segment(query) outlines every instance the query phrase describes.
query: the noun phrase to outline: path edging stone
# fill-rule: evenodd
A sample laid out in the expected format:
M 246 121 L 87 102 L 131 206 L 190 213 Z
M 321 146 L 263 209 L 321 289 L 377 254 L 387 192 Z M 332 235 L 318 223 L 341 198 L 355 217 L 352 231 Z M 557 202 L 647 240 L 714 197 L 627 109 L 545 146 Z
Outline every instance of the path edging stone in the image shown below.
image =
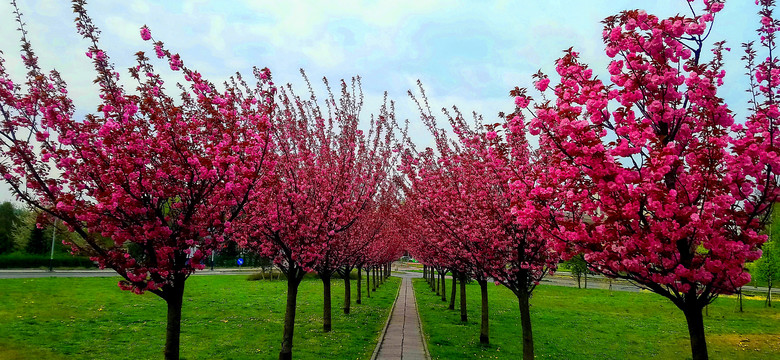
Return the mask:
M 420 306 L 416 299 L 416 295 L 414 287 L 414 283 L 412 279 L 410 279 L 411 283 L 412 290 L 415 297 L 415 301 L 417 310 L 417 315 L 418 321 L 420 328 L 420 334 L 422 338 L 422 344 L 425 358 L 430 360 L 431 358 L 428 348 L 427 344 L 427 340 L 425 334 L 422 321 L 421 320 L 419 308 Z
M 400 291 L 403 284 L 403 278 L 400 278 L 401 282 L 399 285 L 395 300 L 391 307 L 387 318 L 381 333 L 380 334 L 377 344 L 374 350 L 370 359 L 372 360 L 376 360 L 378 354 L 383 342 L 385 335 L 390 323 L 390 321 L 397 303 L 397 301 L 400 295 Z M 419 318 L 419 311 L 418 316 Z

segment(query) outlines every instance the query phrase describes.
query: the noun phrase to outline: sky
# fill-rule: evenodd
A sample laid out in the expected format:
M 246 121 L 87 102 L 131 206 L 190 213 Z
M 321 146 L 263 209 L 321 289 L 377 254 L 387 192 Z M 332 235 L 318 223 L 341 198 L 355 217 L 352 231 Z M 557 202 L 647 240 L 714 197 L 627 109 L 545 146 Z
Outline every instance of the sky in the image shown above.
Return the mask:
M 253 66 L 271 68 L 276 83 L 290 83 L 302 93 L 304 89 L 299 71 L 302 67 L 316 85 L 324 75 L 333 83 L 359 75 L 366 100 L 362 115 L 377 113 L 384 92 L 395 101 L 398 119 L 410 119 L 412 138 L 421 146 L 432 146 L 407 91 L 417 89 L 416 81 L 421 79 L 433 110 L 455 105 L 466 114 L 476 111 L 491 121 L 501 111 L 512 111 L 514 104 L 508 93 L 514 86 L 531 87 L 531 74 L 541 71 L 554 73 L 554 63 L 564 50 L 572 46 L 602 79 L 607 79 L 601 20 L 622 10 L 640 8 L 662 17 L 691 13 L 685 0 L 450 1 L 404 0 L 278 1 L 241 0 L 223 1 L 189 0 L 175 1 L 93 0 L 87 4 L 88 11 L 101 31 L 101 44 L 119 70 L 134 66 L 134 55 L 138 50 L 153 54 L 152 45 L 140 39 L 139 28 L 146 24 L 156 40 L 162 40 L 171 52 L 178 52 L 186 64 L 202 73 L 206 79 L 219 84 L 237 71 L 249 77 Z M 63 0 L 17 0 L 32 43 L 44 69 L 56 68 L 69 85 L 69 92 L 81 114 L 95 111 L 98 102 L 92 67 L 85 53 L 88 43 L 76 33 L 70 2 Z M 754 39 L 758 23 L 757 6 L 749 0 L 731 0 L 717 17 L 708 43 L 725 39 L 732 50 L 725 58 L 727 75 L 721 94 L 740 120 L 747 106 L 746 85 L 740 44 Z M 8 68 L 17 81 L 24 78 L 19 54 L 19 35 L 10 4 L 0 1 L 0 50 Z M 7 189 L 0 186 L 0 201 L 13 200 Z M 167 73 L 169 88 L 182 79 L 175 74 Z M 694 9 L 701 10 L 702 0 L 694 2 Z M 158 69 L 166 65 L 159 59 Z

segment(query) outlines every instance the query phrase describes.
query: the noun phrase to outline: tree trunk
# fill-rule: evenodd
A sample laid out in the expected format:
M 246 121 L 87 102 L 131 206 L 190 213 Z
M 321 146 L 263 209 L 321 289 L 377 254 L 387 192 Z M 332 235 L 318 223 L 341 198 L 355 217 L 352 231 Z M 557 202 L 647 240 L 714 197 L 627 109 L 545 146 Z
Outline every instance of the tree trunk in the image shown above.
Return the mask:
M 324 288 L 323 315 L 323 332 L 330 332 L 332 328 L 332 322 L 331 299 L 331 273 L 325 273 L 321 275 Z
M 453 270 L 452 275 L 452 281 L 451 290 L 450 303 L 448 309 L 450 310 L 454 310 L 455 308 L 456 287 L 457 283 L 457 278 L 456 280 L 457 274 Z
M 423 279 L 427 280 L 427 265 L 424 265 L 423 268 Z
M 371 290 L 371 284 L 370 271 L 370 267 L 366 267 L 366 284 L 367 298 L 370 298 Z
M 166 360 L 178 360 L 180 356 L 181 315 L 183 302 L 183 296 L 185 281 L 184 277 L 175 276 L 173 285 L 163 290 L 167 307 L 166 344 L 165 342 L 164 356 Z
M 771 279 L 768 282 L 768 290 L 766 298 L 766 305 L 767 307 L 771 307 L 772 296 L 772 284 L 773 286 Z
M 445 276 L 446 272 L 442 272 L 441 275 L 441 299 L 444 303 L 445 302 L 447 301 L 446 296 L 446 281 Z
M 576 275 L 578 287 L 578 289 L 581 289 L 582 288 L 581 283 L 581 275 L 582 274 L 578 273 Z
M 534 360 L 534 347 L 531 317 L 530 318 L 529 294 L 523 290 L 518 296 L 520 313 L 521 313 L 522 340 L 523 342 L 523 360 Z
M 584 288 L 587 289 L 588 287 L 588 275 L 586 271 L 584 274 Z
M 702 308 L 695 305 L 686 305 L 686 307 L 683 311 L 686 317 L 689 333 L 693 360 L 708 360 L 708 354 L 704 330 L 702 312 Z
M 361 281 L 362 273 L 361 275 L 362 270 L 360 266 L 358 266 L 357 269 L 357 295 L 356 304 L 361 304 L 362 291 L 361 288 Z
M 377 270 L 376 266 L 373 266 L 372 269 L 373 286 L 372 291 L 374 291 L 375 292 L 378 286 L 377 277 Z
M 467 312 L 466 297 L 466 273 L 459 273 L 460 279 L 460 304 L 461 322 L 468 322 Z
M 440 284 L 441 272 L 437 270 L 437 271 L 438 272 L 434 273 L 434 289 L 437 296 L 440 296 Z
M 344 279 L 345 283 L 345 290 L 344 305 L 343 309 L 345 315 L 350 313 L 351 298 L 351 284 L 350 275 L 351 271 L 345 271 Z
M 298 289 L 304 273 L 302 269 L 294 269 L 287 273 L 287 280 L 288 284 L 286 309 L 285 314 L 285 320 L 283 338 L 281 346 L 281 350 L 279 356 L 279 360 L 292 360 L 292 352 L 294 328 L 297 300 Z
M 738 294 L 739 304 L 739 311 L 740 313 L 743 312 L 743 296 L 742 289 L 740 286 Z
M 481 297 L 481 317 L 480 340 L 481 345 L 489 345 L 489 318 L 487 286 L 487 280 L 477 280 L 480 287 Z

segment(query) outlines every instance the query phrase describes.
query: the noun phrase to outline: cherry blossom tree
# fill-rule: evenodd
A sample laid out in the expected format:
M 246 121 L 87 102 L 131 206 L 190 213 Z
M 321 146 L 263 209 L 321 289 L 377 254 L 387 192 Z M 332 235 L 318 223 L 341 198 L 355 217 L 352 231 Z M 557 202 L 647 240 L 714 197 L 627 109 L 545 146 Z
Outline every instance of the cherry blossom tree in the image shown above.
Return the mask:
M 771 14 L 772 1 L 762 1 L 761 42 L 771 53 L 767 60 L 755 65 L 753 46 L 748 46 L 748 66 L 754 98 L 751 112 L 743 124 L 736 123 L 730 110 L 718 94 L 724 78 L 722 52 L 730 50 L 720 41 L 708 53 L 704 45 L 714 17 L 723 7 L 722 1 L 707 0 L 701 13 L 689 2 L 692 15 L 661 19 L 640 10 L 626 11 L 606 19 L 603 35 L 609 62 L 610 83 L 600 81 L 572 48 L 555 63 L 560 80 L 551 88 L 552 98 L 548 99 L 551 80 L 539 72 L 534 86 L 544 95 L 533 107 L 525 94 L 516 93 L 517 114 L 530 118 L 530 133 L 539 137 L 540 148 L 550 154 L 547 171 L 555 185 L 537 186 L 537 192 L 561 191 L 562 207 L 548 206 L 553 222 L 550 233 L 560 240 L 558 251 L 568 250 L 567 257 L 581 252 L 591 268 L 610 277 L 627 279 L 671 300 L 687 318 L 693 359 L 708 359 L 701 309 L 721 294 L 732 293 L 751 280 L 744 263 L 757 259 L 766 236 L 761 234 L 770 206 L 777 196 L 777 105 L 774 99 L 779 73 L 770 50 L 774 48 L 774 32 L 778 25 Z M 518 204 L 521 213 L 525 204 Z
M 426 106 L 419 106 L 423 121 L 435 139 L 437 148 L 435 152 L 431 147 L 414 155 L 414 148 L 408 149 L 402 166 L 410 182 L 408 199 L 417 206 L 425 221 L 425 226 L 429 228 L 430 239 L 437 241 L 434 248 L 441 254 L 450 253 L 449 259 L 457 259 L 454 267 L 463 267 L 462 274 L 468 274 L 475 279 L 480 286 L 482 300 L 480 342 L 484 344 L 489 343 L 489 327 L 487 285 L 492 269 L 505 266 L 498 249 L 494 244 L 498 229 L 488 220 L 489 202 L 487 194 L 477 185 L 484 182 L 483 173 L 471 172 L 477 168 L 467 165 L 470 155 L 469 142 L 473 138 L 457 125 L 463 123 L 461 114 L 455 108 L 455 116 L 445 112 L 457 136 L 457 140 L 451 140 L 445 131 L 437 126 L 435 118 Z M 434 261 L 426 263 L 441 271 L 442 266 Z M 506 210 L 511 213 L 511 205 Z
M 397 220 L 403 216 L 397 211 L 398 193 L 395 187 L 391 182 L 385 181 L 378 195 L 367 204 L 366 209 L 357 221 L 343 233 L 344 241 L 344 246 L 337 250 L 334 257 L 338 258 L 337 262 L 342 265 L 337 270 L 345 282 L 345 294 L 343 310 L 345 314 L 350 314 L 351 294 L 350 276 L 353 270 L 357 268 L 357 304 L 362 303 L 362 279 L 361 275 L 363 266 L 367 263 L 375 261 L 374 257 L 383 258 L 384 253 L 395 249 L 394 243 L 400 242 L 401 238 L 396 236 Z
M 458 173 L 476 175 L 468 181 L 462 181 L 462 186 L 467 187 L 468 203 L 478 209 L 482 229 L 489 229 L 493 249 L 497 252 L 496 264 L 488 269 L 491 277 L 512 291 L 518 299 L 521 321 L 524 359 L 534 359 L 533 336 L 529 301 L 534 289 L 546 275 L 556 269 L 560 257 L 553 249 L 553 238 L 547 234 L 549 211 L 545 211 L 553 200 L 547 193 L 539 192 L 538 186 L 547 182 L 545 158 L 538 152 L 532 155 L 525 137 L 525 128 L 519 117 L 510 114 L 503 122 L 480 126 L 472 129 L 460 118 L 450 119 L 467 150 L 460 156 Z
M 418 247 L 422 256 L 439 274 L 438 283 L 442 284 L 442 298 L 445 290 L 443 274 L 450 268 L 462 268 L 458 272 L 472 274 L 480 285 L 483 303 L 483 325 L 481 339 L 487 339 L 487 279 L 491 278 L 509 288 L 518 298 L 523 330 L 524 358 L 532 359 L 534 355 L 529 300 L 534 289 L 544 276 L 557 267 L 559 256 L 552 249 L 552 237 L 546 234 L 550 213 L 544 211 L 553 199 L 546 193 L 538 191 L 537 185 L 547 183 L 545 157 L 539 152 L 532 154 L 525 136 L 525 128 L 521 117 L 510 114 L 497 123 L 485 125 L 478 116 L 474 125 L 469 124 L 455 108 L 454 115 L 445 112 L 452 131 L 456 136 L 454 140 L 448 140 L 443 129 L 438 129 L 429 113 L 423 118 L 439 144 L 439 158 L 432 162 L 433 151 L 429 150 L 417 159 L 422 176 L 417 188 L 422 198 L 431 200 L 419 204 L 431 230 L 426 238 L 432 253 L 427 254 L 425 245 Z M 430 216 L 438 213 L 450 218 Z M 522 210 L 518 210 L 517 204 L 523 204 Z
M 359 115 L 362 105 L 359 79 L 355 79 L 350 86 L 342 81 L 338 101 L 329 88 L 324 112 L 309 86 L 311 96 L 308 100 L 296 95 L 290 85 L 279 91 L 279 106 L 272 115 L 273 140 L 278 161 L 275 166 L 275 182 L 256 192 L 247 207 L 246 214 L 233 224 L 234 233 L 241 245 L 265 256 L 271 257 L 287 278 L 288 286 L 284 333 L 279 359 L 291 359 L 298 286 L 306 273 L 319 268 L 325 287 L 323 316 L 325 332 L 330 330 L 330 276 L 335 269 L 330 251 L 343 241 L 343 235 L 359 218 L 366 209 L 388 169 L 393 139 L 390 123 L 392 117 L 387 106 L 383 107 L 378 117 L 372 119 L 367 134 L 359 129 Z
M 407 187 L 404 209 L 404 228 L 408 229 L 405 244 L 407 249 L 423 266 L 423 277 L 433 289 L 433 271 L 436 266 L 442 267 L 452 273 L 453 282 L 449 310 L 455 310 L 456 283 L 460 280 L 460 313 L 462 322 L 468 321 L 465 284 L 469 276 L 466 264 L 468 259 L 463 252 L 458 250 L 448 238 L 427 224 L 421 208 L 415 203 L 417 194 L 412 192 Z
M 330 282 L 334 274 L 341 276 L 345 283 L 345 293 L 343 310 L 345 314 L 349 314 L 351 299 L 351 285 L 350 276 L 353 269 L 360 263 L 365 263 L 359 259 L 366 256 L 372 256 L 371 262 L 375 264 L 375 270 L 386 268 L 387 262 L 386 257 L 395 250 L 393 239 L 393 222 L 398 214 L 394 211 L 394 204 L 397 200 L 397 193 L 386 177 L 377 187 L 375 198 L 370 198 L 362 207 L 361 213 L 349 227 L 335 236 L 323 250 L 322 257 L 313 268 L 323 280 L 324 290 L 323 328 L 325 332 L 331 331 L 331 305 Z M 390 274 L 385 274 L 380 280 L 386 278 Z M 372 248 L 380 251 L 370 252 Z M 357 292 L 360 293 L 360 285 Z
M 137 66 L 130 69 L 130 77 L 137 84 L 135 93 L 127 92 L 119 83 L 119 74 L 99 45 L 99 31 L 87 14 L 84 1 L 74 0 L 77 32 L 89 42 L 86 55 L 94 65 L 100 101 L 97 112 L 80 118 L 58 71 L 44 73 L 26 33 L 20 11 L 16 12 L 22 38 L 22 58 L 28 72 L 23 82 L 15 82 L 0 61 L 0 136 L 3 149 L 0 172 L 18 199 L 66 224 L 81 239 L 70 243 L 74 252 L 88 255 L 103 268 L 111 268 L 121 276 L 120 288 L 138 293 L 150 292 L 165 300 L 168 306 L 165 359 L 178 359 L 182 301 L 185 282 L 194 271 L 203 268 L 202 260 L 222 243 L 225 225 L 238 216 L 254 190 L 262 186 L 270 167 L 269 116 L 273 108 L 273 86 L 268 69 L 258 70 L 259 80 L 256 88 L 242 90 L 239 78 L 220 91 L 197 72 L 185 66 L 178 54 L 172 54 L 158 41 L 153 43 L 157 57 L 167 60 L 168 67 L 184 76 L 185 83 L 177 86 L 181 93 L 178 101 L 169 95 L 162 79 L 144 52 L 137 52 Z M 139 33 L 144 40 L 152 40 L 150 31 L 144 26 Z

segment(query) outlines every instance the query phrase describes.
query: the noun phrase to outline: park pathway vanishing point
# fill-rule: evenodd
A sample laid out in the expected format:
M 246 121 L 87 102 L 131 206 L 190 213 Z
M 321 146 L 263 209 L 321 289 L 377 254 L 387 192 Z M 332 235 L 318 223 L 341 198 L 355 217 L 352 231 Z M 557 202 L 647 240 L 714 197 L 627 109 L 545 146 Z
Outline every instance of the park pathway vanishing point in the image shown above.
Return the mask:
M 380 360 L 425 360 L 429 359 L 423 340 L 422 334 L 416 302 L 410 274 L 404 274 L 407 276 L 402 276 L 402 283 L 388 324 L 381 341 L 378 346 L 378 351 L 373 359 Z

